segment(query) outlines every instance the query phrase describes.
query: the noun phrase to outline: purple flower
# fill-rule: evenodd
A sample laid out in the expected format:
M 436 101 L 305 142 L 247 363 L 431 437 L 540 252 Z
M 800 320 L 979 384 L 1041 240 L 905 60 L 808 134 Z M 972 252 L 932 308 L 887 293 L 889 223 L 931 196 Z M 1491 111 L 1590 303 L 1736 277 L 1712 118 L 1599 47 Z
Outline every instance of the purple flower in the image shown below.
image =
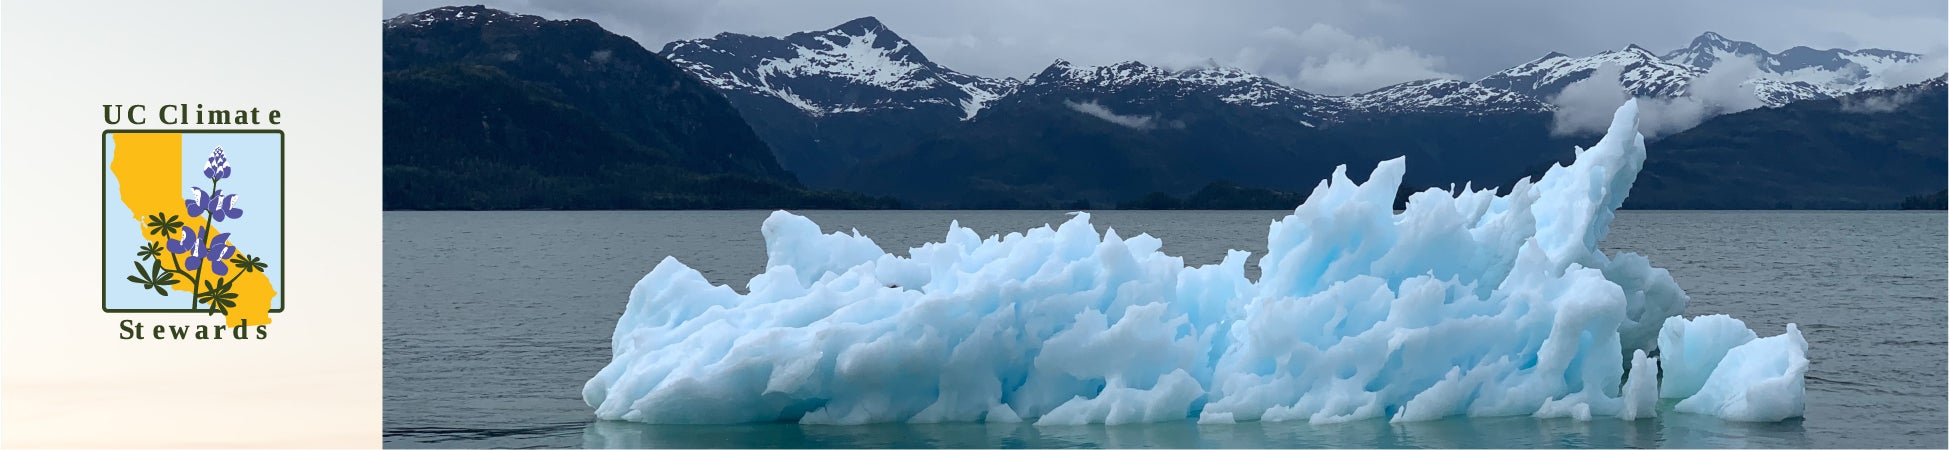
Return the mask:
M 210 209 L 207 207 L 215 203 L 209 193 L 198 187 L 190 187 L 191 193 L 190 198 L 186 199 L 186 208 L 190 217 L 199 217 Z
M 210 157 L 207 158 L 205 166 L 202 173 L 209 179 L 216 180 L 230 177 L 231 170 L 227 163 L 227 159 L 224 154 L 223 149 L 219 146 L 214 149 Z
M 208 232 L 204 227 L 193 229 L 185 228 L 182 239 L 169 239 L 166 246 L 173 254 L 190 256 L 183 263 L 183 270 L 200 270 L 204 261 L 208 259 L 212 266 L 211 270 L 218 276 L 226 275 L 229 268 L 225 261 L 236 253 L 235 246 L 226 243 L 230 233 L 220 233 L 210 237 L 207 243 L 199 241 L 199 237 Z
M 217 222 L 221 222 L 227 218 L 232 219 L 240 218 L 243 213 L 242 209 L 237 206 L 236 194 L 225 195 L 220 189 L 213 194 L 196 187 L 191 187 L 192 198 L 186 200 L 186 207 L 191 217 L 197 217 L 206 212 L 210 214 L 210 219 Z
M 183 234 L 179 239 L 171 239 L 167 240 L 167 247 L 170 252 L 174 254 L 180 255 L 194 252 L 200 243 L 198 239 L 199 233 L 198 228 L 194 228 L 184 227 Z

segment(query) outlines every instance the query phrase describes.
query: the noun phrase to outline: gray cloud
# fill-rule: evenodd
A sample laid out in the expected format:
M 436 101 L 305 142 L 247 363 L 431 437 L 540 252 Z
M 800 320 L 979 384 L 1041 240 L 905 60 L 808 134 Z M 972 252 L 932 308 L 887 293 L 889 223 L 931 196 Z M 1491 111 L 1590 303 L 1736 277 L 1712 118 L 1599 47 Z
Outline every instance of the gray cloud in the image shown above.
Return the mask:
M 1549 101 L 1557 107 L 1553 113 L 1552 135 L 1566 135 L 1604 131 L 1610 122 L 1612 111 L 1630 98 L 1618 81 L 1622 71 L 1617 65 L 1608 63 L 1602 65 L 1586 78 L 1568 85 Z
M 1949 9 L 1941 0 L 1856 2 L 1812 0 L 1696 2 L 1680 0 L 1625 2 L 1570 2 L 1502 0 L 1455 2 L 1398 0 L 1297 2 L 1254 0 L 1221 3 L 1155 0 L 1123 1 L 1078 1 L 1006 0 L 967 2 L 872 0 L 804 2 L 743 0 L 711 1 L 477 0 L 497 8 L 554 18 L 587 18 L 656 50 L 668 41 L 708 36 L 725 31 L 763 36 L 826 28 L 860 16 L 875 15 L 938 62 L 964 72 L 993 77 L 1027 77 L 1059 58 L 1093 66 L 1132 59 L 1170 67 L 1254 57 L 1264 58 L 1264 67 L 1242 67 L 1325 89 L 1354 90 L 1420 75 L 1449 74 L 1471 80 L 1554 51 L 1582 56 L 1635 43 L 1660 52 L 1681 47 L 1703 31 L 1714 31 L 1776 51 L 1799 45 L 1821 48 L 1882 48 L 1926 53 L 1943 47 Z M 381 9 L 386 17 L 451 4 L 447 1 L 393 0 Z M 1285 42 L 1267 32 L 1285 29 L 1295 37 Z M 1359 83 L 1360 77 L 1373 75 L 1377 81 Z
M 1712 117 L 1760 107 L 1764 104 L 1746 82 L 1759 71 L 1757 60 L 1741 58 L 1720 62 L 1711 70 L 1688 83 L 1685 96 L 1670 98 L 1639 98 L 1639 130 L 1649 137 L 1664 136 L 1691 128 Z M 1625 89 L 1618 81 L 1621 70 L 1616 65 L 1604 64 L 1588 78 L 1569 85 L 1550 101 L 1557 107 L 1554 117 L 1552 133 L 1560 135 L 1602 132 L 1609 126 L 1612 112 L 1628 98 Z
M 1924 55 L 1919 61 L 1890 68 L 1882 74 L 1882 86 L 1890 87 L 1914 83 L 1945 75 L 1947 70 L 1950 66 L 1950 50 L 1939 48 Z
M 1121 115 L 1114 112 L 1094 101 L 1088 101 L 1081 103 L 1064 100 L 1064 104 L 1071 109 L 1121 126 L 1138 130 L 1147 130 L 1153 128 L 1157 120 L 1156 116 L 1142 115 Z
M 1379 39 L 1359 37 L 1328 24 L 1315 24 L 1298 33 L 1283 27 L 1273 27 L 1259 32 L 1249 44 L 1236 53 L 1230 65 L 1252 71 L 1287 85 L 1307 91 L 1330 95 L 1346 95 L 1366 92 L 1379 87 L 1405 82 L 1433 78 L 1458 78 L 1437 69 L 1442 63 L 1442 59 L 1417 52 L 1405 46 L 1389 45 Z
M 1917 98 L 1914 92 L 1896 92 L 1887 94 L 1859 97 L 1846 97 L 1841 100 L 1840 109 L 1845 112 L 1860 113 L 1887 113 L 1907 104 Z
M 1641 100 L 1649 107 L 1651 121 L 1641 120 L 1640 129 L 1649 136 L 1662 136 L 1689 129 L 1714 116 L 1738 112 L 1760 107 L 1764 105 L 1754 91 L 1752 86 L 1744 83 L 1759 72 L 1758 61 L 1750 59 L 1737 59 L 1715 64 L 1714 68 L 1687 84 L 1687 95 L 1679 97 Z

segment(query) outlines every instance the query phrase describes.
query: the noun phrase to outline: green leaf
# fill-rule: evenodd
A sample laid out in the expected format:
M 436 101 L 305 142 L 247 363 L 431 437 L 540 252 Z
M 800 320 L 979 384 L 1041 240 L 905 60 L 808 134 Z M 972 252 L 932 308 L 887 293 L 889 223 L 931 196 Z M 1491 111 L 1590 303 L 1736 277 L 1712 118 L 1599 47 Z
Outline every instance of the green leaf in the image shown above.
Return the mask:
M 261 272 L 267 265 L 261 262 L 259 258 L 240 253 L 229 260 L 245 272 Z
M 165 216 L 161 212 L 148 216 L 149 222 L 146 224 L 149 229 L 149 234 L 169 237 L 181 229 L 185 225 L 179 220 L 180 216 L 175 215 Z
M 159 259 L 164 250 L 163 246 L 155 242 L 151 242 L 141 248 L 137 255 L 146 259 Z
M 138 262 L 133 262 L 140 276 L 129 276 L 125 278 L 141 285 L 143 289 L 153 289 L 163 296 L 169 296 L 165 286 L 177 284 L 180 280 L 175 280 L 170 272 L 162 270 L 159 260 L 152 260 L 151 268 L 145 268 Z

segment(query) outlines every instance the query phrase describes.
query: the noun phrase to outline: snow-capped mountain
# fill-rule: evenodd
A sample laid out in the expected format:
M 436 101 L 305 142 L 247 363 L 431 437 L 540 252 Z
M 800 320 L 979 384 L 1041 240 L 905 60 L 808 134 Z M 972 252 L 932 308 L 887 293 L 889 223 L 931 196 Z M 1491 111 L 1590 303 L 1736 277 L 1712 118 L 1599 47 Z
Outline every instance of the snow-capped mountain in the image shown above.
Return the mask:
M 1480 84 L 1549 99 L 1571 84 L 1587 78 L 1600 67 L 1609 64 L 1620 69 L 1620 86 L 1637 97 L 1673 97 L 1687 94 L 1689 84 L 1716 68 L 1733 61 L 1751 60 L 1756 64 L 1754 71 L 1741 85 L 1748 88 L 1766 105 L 1772 107 L 1803 100 L 1828 98 L 1862 90 L 1889 86 L 1880 75 L 1891 68 L 1920 61 L 1920 55 L 1879 49 L 1849 50 L 1838 49 L 1816 50 L 1806 47 L 1797 47 L 1778 53 L 1771 53 L 1755 44 L 1728 39 L 1718 33 L 1707 32 L 1695 38 L 1687 47 L 1658 56 L 1637 45 L 1580 58 L 1553 52 L 1535 60 L 1496 73 L 1479 80 Z
M 554 20 L 474 6 L 448 6 L 385 20 L 382 47 L 384 128 L 388 149 L 383 160 L 388 177 L 384 201 L 389 209 L 655 208 L 683 205 L 752 203 L 753 197 L 800 198 L 827 194 L 804 191 L 746 120 L 720 93 L 630 38 L 611 33 L 588 19 Z M 554 195 L 508 195 L 541 185 L 564 187 Z
M 709 38 L 670 42 L 660 53 L 689 72 L 723 91 L 748 93 L 779 99 L 815 116 L 882 109 L 910 109 L 926 107 L 953 107 L 970 118 L 1013 86 L 1015 80 L 986 78 L 953 71 L 928 60 L 919 49 L 872 17 L 862 17 L 827 30 L 796 33 L 780 38 L 725 33 Z
M 517 14 L 477 5 L 475 6 L 447 6 L 414 13 L 401 14 L 385 21 L 385 29 L 403 28 L 422 29 L 439 26 L 454 26 L 477 27 L 495 24 L 511 24 L 532 29 L 551 22 L 540 16 Z M 573 19 L 566 22 L 572 22 L 580 19 Z
M 1801 45 L 1778 53 L 1771 53 L 1759 46 L 1748 42 L 1732 40 L 1713 32 L 1706 32 L 1694 39 L 1687 47 L 1669 52 L 1661 59 L 1711 70 L 1720 62 L 1741 58 L 1755 61 L 1761 78 L 1789 84 L 1805 83 L 1826 96 L 1835 96 L 1867 89 L 1892 87 L 1880 76 L 1893 67 L 1921 62 L 1921 55 L 1911 53 L 1878 49 L 1847 50 L 1843 49 L 1816 50 Z
M 1695 38 L 1688 47 L 1668 52 L 1661 59 L 1674 63 L 1688 65 L 1710 71 L 1718 62 L 1735 58 L 1747 58 L 1756 60 L 1766 65 L 1772 65 L 1771 54 L 1762 48 L 1752 43 L 1727 39 L 1717 33 L 1709 31 Z
M 1103 66 L 1080 67 L 1059 59 L 1043 71 L 1023 82 L 1016 93 L 1024 96 L 1113 97 L 1141 106 L 1200 97 L 1213 98 L 1230 105 L 1291 112 L 1303 118 L 1303 124 L 1311 126 L 1348 121 L 1367 115 L 1435 112 L 1468 115 L 1546 112 L 1550 107 L 1547 103 L 1523 94 L 1462 81 L 1435 79 L 1403 83 L 1352 96 L 1324 96 L 1285 86 L 1270 79 L 1236 68 L 1209 66 L 1172 70 L 1132 61 Z
M 1530 113 L 1547 112 L 1552 108 L 1549 104 L 1532 96 L 1463 81 L 1444 79 L 1430 79 L 1397 84 L 1365 93 L 1340 98 L 1350 110 L 1368 113 L 1445 113 L 1471 115 L 1502 113 Z
M 1101 66 L 1079 66 L 1060 60 L 1024 80 L 985 77 L 959 72 L 931 61 L 916 46 L 873 17 L 864 17 L 824 30 L 769 37 L 724 33 L 709 38 L 669 42 L 660 54 L 713 87 L 737 107 L 786 167 L 812 187 L 845 187 L 861 163 L 912 149 L 989 115 L 1001 104 L 1031 105 L 1021 114 L 1076 114 L 1062 103 L 1092 104 L 1138 117 L 1170 117 L 1160 123 L 1204 123 L 1227 130 L 1256 126 L 1326 127 L 1399 113 L 1441 113 L 1465 116 L 1546 111 L 1547 105 L 1525 96 L 1463 82 L 1409 83 L 1357 96 L 1335 97 L 1305 92 L 1243 70 L 1212 65 L 1171 70 L 1134 61 Z M 1224 124 L 1244 117 L 1267 121 L 1264 125 Z M 1055 105 L 1051 111 L 1033 105 Z
M 1814 84 L 1802 81 L 1792 81 L 1762 76 L 1749 79 L 1741 84 L 1750 89 L 1763 105 L 1770 107 L 1778 107 L 1789 103 L 1806 100 L 1830 98 L 1841 93 L 1836 91 L 1822 88 Z
M 1057 60 L 1042 71 L 1026 79 L 1010 97 L 1025 101 L 1043 98 L 1059 98 L 1078 101 L 1095 101 L 1112 100 L 1120 104 L 1154 109 L 1173 107 L 1195 99 L 1212 99 L 1225 104 L 1248 108 L 1281 110 L 1298 114 L 1304 124 L 1308 125 L 1335 120 L 1346 108 L 1334 97 L 1318 95 L 1284 86 L 1270 80 L 1238 69 L 1222 67 L 1199 67 L 1180 70 L 1172 70 L 1135 61 L 1128 61 L 1102 66 L 1078 66 L 1064 60 Z
M 1609 51 L 1577 59 L 1561 53 L 1552 52 L 1535 60 L 1496 73 L 1480 79 L 1477 83 L 1490 87 L 1504 89 L 1540 98 L 1551 98 L 1573 83 L 1586 78 L 1601 67 L 1608 64 L 1620 68 L 1620 85 L 1635 96 L 1656 97 L 1668 97 L 1682 94 L 1688 81 L 1705 73 L 1705 69 L 1665 61 L 1642 47 L 1632 45 L 1620 50 Z
M 775 99 L 815 117 L 856 112 L 941 107 L 952 107 L 967 121 L 1006 95 L 1121 95 L 1142 103 L 1210 96 L 1228 104 L 1295 112 L 1309 124 L 1344 121 L 1348 113 L 1388 113 L 1441 111 L 1471 114 L 1542 110 L 1548 106 L 1528 96 L 1454 80 L 1436 84 L 1410 82 L 1355 96 L 1333 97 L 1306 92 L 1236 68 L 1211 65 L 1174 70 L 1131 61 L 1101 66 L 1079 66 L 1060 60 L 1021 82 L 1011 78 L 990 78 L 958 72 L 928 60 L 920 50 L 873 17 L 863 17 L 824 31 L 801 32 L 778 38 L 725 33 L 709 38 L 667 43 L 661 54 L 723 92 L 743 109 L 753 108 L 754 98 Z
M 661 55 L 718 90 L 744 115 L 754 130 L 765 139 L 782 164 L 811 187 L 833 187 L 858 163 L 890 151 L 902 150 L 974 117 L 1013 88 L 1017 80 L 989 78 L 958 72 L 930 61 L 921 50 L 873 17 L 862 17 L 829 29 L 796 33 L 777 38 L 724 33 L 708 38 L 672 42 L 664 45 Z
M 1684 131 L 1657 139 L 1660 156 L 1648 158 L 1625 206 L 1652 209 L 1729 209 L 1744 208 L 1851 209 L 1895 207 L 1906 197 L 1930 194 L 1944 189 L 1946 161 L 1946 101 L 1945 76 L 1890 88 L 1864 90 L 1828 99 L 1804 101 L 1773 108 L 1758 108 L 1719 116 Z

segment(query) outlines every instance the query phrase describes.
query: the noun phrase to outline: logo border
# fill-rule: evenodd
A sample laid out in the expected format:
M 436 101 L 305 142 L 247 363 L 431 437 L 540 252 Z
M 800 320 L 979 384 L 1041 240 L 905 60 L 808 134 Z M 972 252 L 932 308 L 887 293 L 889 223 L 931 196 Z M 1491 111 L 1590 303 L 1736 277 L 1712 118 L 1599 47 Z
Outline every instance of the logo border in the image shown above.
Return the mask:
M 286 225 L 285 203 L 286 179 L 286 135 L 282 129 L 229 129 L 207 130 L 185 129 L 104 129 L 100 136 L 100 165 L 103 170 L 101 189 L 103 199 L 107 199 L 108 157 L 107 140 L 111 134 L 159 134 L 163 133 L 186 134 L 206 133 L 219 134 L 277 134 L 279 143 L 279 227 L 279 254 L 285 258 L 280 264 L 289 260 L 285 239 Z M 108 264 L 105 259 L 102 263 L 102 281 L 101 310 L 105 313 L 199 313 L 210 314 L 211 310 L 183 309 L 112 309 L 107 306 L 108 299 L 109 271 Z M 108 213 L 105 207 L 102 212 L 102 245 L 106 249 L 109 234 Z M 277 308 L 270 309 L 268 313 L 282 313 L 288 305 L 288 292 L 277 292 L 282 297 Z M 278 287 L 288 290 L 285 280 L 286 269 L 281 269 L 278 280 Z

